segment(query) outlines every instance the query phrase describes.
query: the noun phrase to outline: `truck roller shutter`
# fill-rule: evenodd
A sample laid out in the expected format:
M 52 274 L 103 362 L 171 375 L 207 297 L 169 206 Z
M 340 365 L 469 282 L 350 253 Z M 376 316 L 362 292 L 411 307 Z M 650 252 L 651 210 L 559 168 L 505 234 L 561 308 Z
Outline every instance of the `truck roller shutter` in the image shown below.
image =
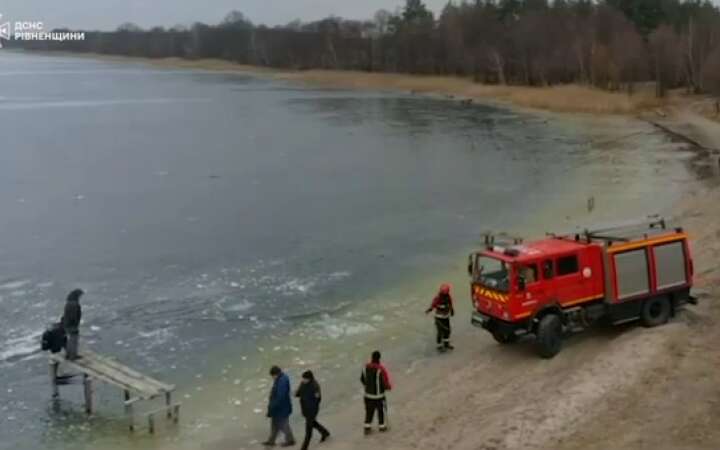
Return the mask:
M 614 254 L 615 270 L 617 281 L 617 296 L 620 301 L 639 296 L 650 294 L 650 286 L 648 262 L 646 248 L 643 248 Z
M 657 289 L 662 290 L 685 285 L 688 281 L 688 275 L 686 271 L 686 264 L 685 251 L 683 241 L 678 241 L 665 244 L 658 245 L 653 248 L 656 268 Z

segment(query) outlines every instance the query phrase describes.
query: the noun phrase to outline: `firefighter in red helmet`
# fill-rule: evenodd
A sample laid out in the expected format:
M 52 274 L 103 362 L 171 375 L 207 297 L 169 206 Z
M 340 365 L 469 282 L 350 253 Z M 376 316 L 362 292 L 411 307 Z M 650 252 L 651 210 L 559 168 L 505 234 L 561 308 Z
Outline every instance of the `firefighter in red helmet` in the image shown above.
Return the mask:
M 433 300 L 431 306 L 426 310 L 426 314 L 435 311 L 435 323 L 437 331 L 437 349 L 440 351 L 452 350 L 454 348 L 450 342 L 451 326 L 450 321 L 450 317 L 454 316 L 454 310 L 453 301 L 450 292 L 452 287 L 448 284 L 442 284 L 437 295 Z

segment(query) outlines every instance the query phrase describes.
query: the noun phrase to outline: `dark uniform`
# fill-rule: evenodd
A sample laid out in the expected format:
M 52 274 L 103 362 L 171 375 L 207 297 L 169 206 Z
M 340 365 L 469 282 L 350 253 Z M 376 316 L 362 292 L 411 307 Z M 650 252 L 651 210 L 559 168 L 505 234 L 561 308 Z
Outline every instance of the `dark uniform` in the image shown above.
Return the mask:
M 310 442 L 312 438 L 313 430 L 316 429 L 321 433 L 321 442 L 324 442 L 330 435 L 329 431 L 318 422 L 317 419 L 319 412 L 321 400 L 321 390 L 319 385 L 311 371 L 307 371 L 302 375 L 303 381 L 297 389 L 296 396 L 300 399 L 301 411 L 306 421 L 305 434 L 305 438 L 301 450 L 307 450 Z
M 388 372 L 380 362 L 380 354 L 376 352 L 373 356 L 372 362 L 368 363 L 363 370 L 361 377 L 361 381 L 364 387 L 365 418 L 364 429 L 366 435 L 370 433 L 373 420 L 376 410 L 378 415 L 379 429 L 382 432 L 387 431 L 386 416 L 386 392 L 392 389 Z
M 82 316 L 82 310 L 79 301 L 84 292 L 78 289 L 73 291 L 68 295 L 65 306 L 63 316 L 61 321 L 64 329 L 67 335 L 66 358 L 70 360 L 74 360 L 78 358 L 79 335 L 79 327 Z
M 435 322 L 437 333 L 436 341 L 438 350 L 454 349 L 450 342 L 451 328 L 450 317 L 454 316 L 454 308 L 449 285 L 442 285 L 439 294 L 433 300 L 431 305 L 425 313 L 435 312 Z

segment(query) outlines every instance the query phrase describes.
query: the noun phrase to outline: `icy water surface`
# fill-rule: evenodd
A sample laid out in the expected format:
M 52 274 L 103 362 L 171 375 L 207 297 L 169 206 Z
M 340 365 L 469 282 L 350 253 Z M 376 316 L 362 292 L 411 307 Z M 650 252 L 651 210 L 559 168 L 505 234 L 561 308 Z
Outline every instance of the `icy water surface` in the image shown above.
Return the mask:
M 503 227 L 530 229 L 568 217 L 587 217 L 586 199 L 595 195 L 599 215 L 650 212 L 670 205 L 688 174 L 662 137 L 643 136 L 644 147 L 634 149 L 632 140 L 620 150 L 594 145 L 589 126 L 490 107 L 402 95 L 312 89 L 238 75 L 149 68 L 139 65 L 3 52 L 0 56 L 0 312 L 0 449 L 196 448 L 229 430 L 241 447 L 263 439 L 262 419 L 269 363 L 282 364 L 295 376 L 306 366 L 355 381 L 356 365 L 373 345 L 402 348 L 403 341 L 428 339 L 410 308 L 422 309 L 436 281 L 446 276 L 462 284 L 463 256 L 477 245 L 481 230 Z M 151 437 L 127 437 L 118 392 L 99 386 L 97 415 L 87 422 L 81 412 L 79 387 L 64 387 L 60 404 L 50 402 L 46 359 L 37 351 L 43 326 L 60 316 L 66 292 L 78 286 L 86 290 L 82 342 L 179 387 L 185 413 L 180 427 Z M 338 407 L 348 389 L 327 386 L 328 401 Z M 464 302 L 465 289 L 460 285 L 457 296 Z

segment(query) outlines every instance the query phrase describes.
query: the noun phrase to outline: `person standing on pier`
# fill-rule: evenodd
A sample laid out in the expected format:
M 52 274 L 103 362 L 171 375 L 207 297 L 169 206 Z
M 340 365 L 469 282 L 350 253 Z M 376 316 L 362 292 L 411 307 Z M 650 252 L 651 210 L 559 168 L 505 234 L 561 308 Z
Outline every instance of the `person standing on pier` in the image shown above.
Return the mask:
M 291 386 L 289 377 L 277 366 L 273 366 L 270 370 L 270 375 L 274 381 L 269 400 L 267 417 L 271 419 L 271 434 L 267 441 L 262 444 L 266 446 L 274 446 L 278 433 L 283 432 L 285 439 L 285 443 L 281 444 L 282 447 L 287 447 L 295 445 L 295 441 L 293 433 L 290 426 L 289 418 L 292 413 L 292 404 L 290 395 L 291 391 Z
M 74 289 L 67 297 L 63 316 L 61 320 L 62 325 L 67 335 L 66 354 L 66 359 L 71 360 L 75 360 L 80 357 L 78 353 L 79 341 L 79 328 L 82 316 L 82 309 L 79 301 L 84 293 L 81 289 Z
M 321 433 L 321 442 L 326 441 L 330 435 L 329 431 L 317 421 L 321 400 L 321 390 L 319 384 L 316 380 L 312 371 L 308 370 L 302 374 L 301 383 L 297 390 L 296 395 L 299 399 L 302 413 L 306 420 L 305 437 L 301 450 L 307 450 L 310 442 L 312 438 L 313 430 L 316 429 Z
M 452 298 L 450 294 L 451 288 L 449 284 L 442 284 L 437 295 L 433 300 L 431 305 L 426 311 L 426 315 L 435 310 L 435 322 L 437 333 L 437 349 L 440 351 L 451 350 L 454 348 L 451 344 L 450 340 L 451 330 L 450 318 L 454 315 L 454 307 Z

